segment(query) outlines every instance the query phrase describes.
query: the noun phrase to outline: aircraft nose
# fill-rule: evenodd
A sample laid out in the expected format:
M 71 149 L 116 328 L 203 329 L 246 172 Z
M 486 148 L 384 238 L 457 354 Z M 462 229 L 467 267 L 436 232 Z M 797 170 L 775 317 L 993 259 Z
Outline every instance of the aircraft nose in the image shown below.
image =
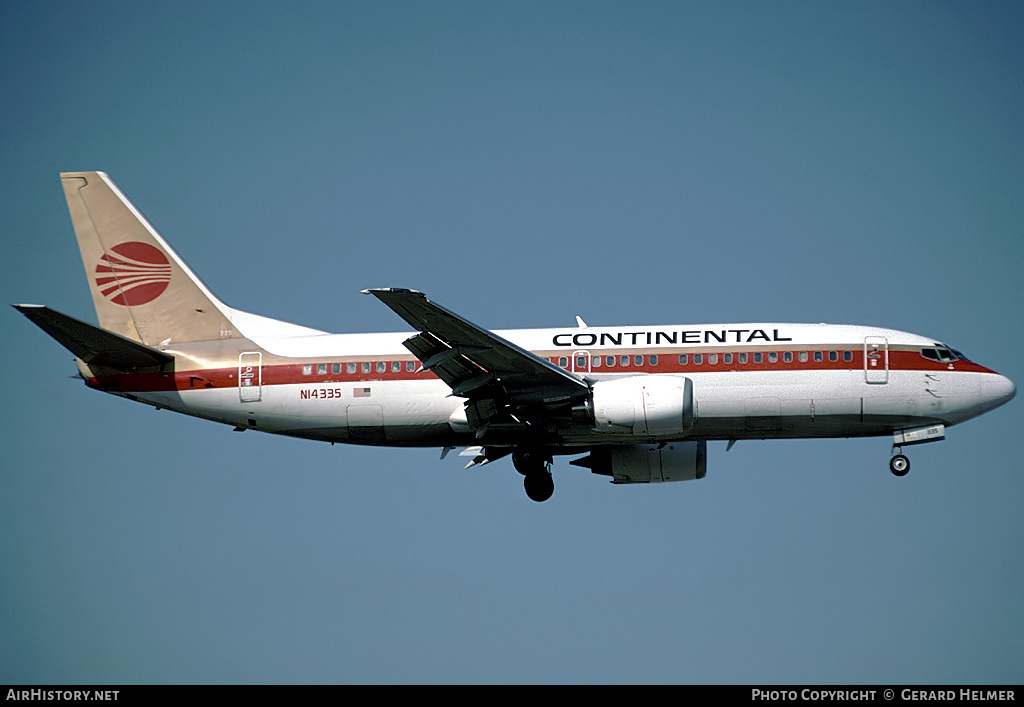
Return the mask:
M 1008 378 L 1002 377 L 1003 381 L 1005 385 L 1005 390 L 1004 394 L 1007 402 L 1015 396 L 1016 390 L 1014 383 Z
M 1008 402 L 1015 396 L 1016 390 L 1014 383 L 1008 378 L 998 374 L 990 377 L 983 385 L 983 394 L 997 406 Z

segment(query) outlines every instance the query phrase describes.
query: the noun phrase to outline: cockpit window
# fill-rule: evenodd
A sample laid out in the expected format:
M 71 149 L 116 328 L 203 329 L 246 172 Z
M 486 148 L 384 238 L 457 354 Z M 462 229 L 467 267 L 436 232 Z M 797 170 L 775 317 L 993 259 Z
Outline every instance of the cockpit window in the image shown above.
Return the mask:
M 947 363 L 959 360 L 968 360 L 963 354 L 956 350 L 942 346 L 938 346 L 934 348 L 922 348 L 920 352 L 922 356 L 928 359 L 943 363 Z

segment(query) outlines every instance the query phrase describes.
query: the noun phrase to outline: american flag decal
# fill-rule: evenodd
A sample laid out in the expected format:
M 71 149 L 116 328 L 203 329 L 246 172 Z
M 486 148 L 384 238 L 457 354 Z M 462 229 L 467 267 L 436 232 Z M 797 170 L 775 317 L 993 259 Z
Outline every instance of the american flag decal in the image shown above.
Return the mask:
M 353 388 L 353 397 L 358 398 L 367 398 L 371 396 L 371 387 L 363 387 L 361 388 Z

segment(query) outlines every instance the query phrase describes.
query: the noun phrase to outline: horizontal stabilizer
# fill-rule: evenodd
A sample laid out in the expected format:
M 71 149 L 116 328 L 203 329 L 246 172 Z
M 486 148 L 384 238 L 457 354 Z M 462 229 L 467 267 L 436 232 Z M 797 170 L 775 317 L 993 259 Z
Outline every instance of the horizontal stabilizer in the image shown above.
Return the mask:
M 12 305 L 20 312 L 75 355 L 87 364 L 108 367 L 123 371 L 132 371 L 140 368 L 160 367 L 173 362 L 173 357 L 143 344 L 61 313 L 42 305 Z

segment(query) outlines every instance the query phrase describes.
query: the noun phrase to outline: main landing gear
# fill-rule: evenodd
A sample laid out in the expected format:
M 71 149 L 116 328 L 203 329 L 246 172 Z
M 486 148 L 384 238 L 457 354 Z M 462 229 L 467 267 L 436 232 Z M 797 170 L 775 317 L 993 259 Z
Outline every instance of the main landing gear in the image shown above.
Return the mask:
M 904 476 L 909 472 L 910 466 L 910 462 L 907 456 L 903 455 L 900 447 L 894 447 L 892 456 L 889 464 L 891 472 L 898 477 Z
M 554 490 L 554 484 L 550 469 L 552 462 L 551 455 L 544 450 L 527 448 L 518 448 L 513 453 L 512 457 L 514 466 L 524 477 L 524 486 L 527 496 L 534 501 L 541 502 L 550 498 Z

